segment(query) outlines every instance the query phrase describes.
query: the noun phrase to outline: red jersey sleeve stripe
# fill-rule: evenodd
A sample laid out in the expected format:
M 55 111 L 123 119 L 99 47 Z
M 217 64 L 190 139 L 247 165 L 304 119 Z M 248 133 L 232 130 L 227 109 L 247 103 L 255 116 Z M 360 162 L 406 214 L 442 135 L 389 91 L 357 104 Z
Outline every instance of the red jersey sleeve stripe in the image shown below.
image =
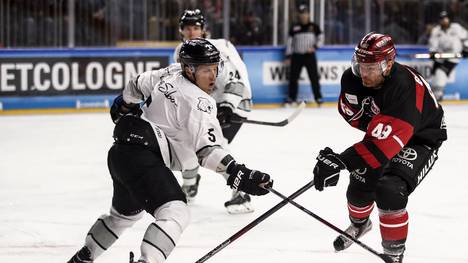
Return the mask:
M 416 107 L 421 114 L 423 106 L 424 99 L 425 87 L 417 82 L 416 83 Z
M 389 160 L 398 153 L 408 142 L 412 136 L 414 131 L 413 126 L 409 123 L 400 119 L 387 115 L 379 114 L 374 117 L 370 124 L 366 135 L 364 140 L 372 142 Z M 376 127 L 378 125 L 382 125 L 382 124 L 386 127 L 391 127 L 391 131 L 386 138 L 377 138 L 372 136 L 372 132 Z
M 419 112 L 422 113 L 422 107 L 423 109 L 425 91 L 426 89 L 422 82 L 420 77 L 413 72 L 413 70 L 408 67 L 405 68 L 413 75 L 413 76 L 415 80 L 416 98 L 416 107 Z
M 361 157 L 371 168 L 375 169 L 381 166 L 381 164 L 377 159 L 368 149 L 361 141 L 353 146 L 356 151 Z

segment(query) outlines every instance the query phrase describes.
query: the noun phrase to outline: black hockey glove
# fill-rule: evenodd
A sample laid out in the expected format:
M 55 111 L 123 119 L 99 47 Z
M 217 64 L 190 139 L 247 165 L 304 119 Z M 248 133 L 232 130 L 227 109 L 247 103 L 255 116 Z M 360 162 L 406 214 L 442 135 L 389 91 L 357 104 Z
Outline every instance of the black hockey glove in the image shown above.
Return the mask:
M 226 172 L 230 175 L 227 180 L 227 184 L 233 189 L 239 190 L 252 195 L 264 195 L 270 192 L 263 187 L 267 186 L 272 186 L 273 182 L 268 174 L 254 170 L 249 169 L 242 164 L 237 164 L 236 162 L 232 162 L 227 168 Z
M 118 95 L 114 100 L 110 110 L 110 114 L 113 122 L 116 123 L 119 121 L 122 116 L 127 115 L 141 116 L 142 112 L 138 104 L 129 104 L 125 102 L 122 95 Z
M 340 160 L 339 154 L 334 153 L 330 148 L 326 147 L 326 148 L 320 151 L 317 157 L 317 162 L 313 171 L 314 177 L 314 185 L 317 190 L 322 191 L 325 187 L 332 186 L 336 186 L 338 182 L 340 173 L 341 170 L 346 169 L 346 165 Z
M 217 120 L 218 118 L 220 124 L 223 129 L 226 128 L 230 127 L 232 123 L 238 123 L 242 122 L 245 118 L 233 113 L 233 109 L 231 107 L 223 105 L 224 104 L 218 104 L 217 109 Z

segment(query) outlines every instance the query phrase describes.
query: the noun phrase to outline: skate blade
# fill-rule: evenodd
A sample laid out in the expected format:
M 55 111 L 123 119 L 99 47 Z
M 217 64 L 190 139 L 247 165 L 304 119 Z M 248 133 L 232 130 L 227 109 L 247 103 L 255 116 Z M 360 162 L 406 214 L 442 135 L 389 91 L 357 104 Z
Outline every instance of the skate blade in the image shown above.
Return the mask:
M 226 207 L 227 210 L 229 214 L 243 214 L 250 213 L 254 212 L 254 209 L 252 208 L 250 203 L 247 204 L 231 205 L 230 205 Z
M 347 249 L 348 248 L 355 243 L 351 240 L 345 237 L 344 237 L 346 241 L 344 242 L 346 242 L 343 249 L 337 250 L 335 247 L 335 253 L 338 253 L 342 251 Z M 373 226 L 372 222 L 371 222 L 369 227 L 362 232 L 357 238 L 358 239 L 362 238 L 362 237 L 370 231 L 372 230 Z

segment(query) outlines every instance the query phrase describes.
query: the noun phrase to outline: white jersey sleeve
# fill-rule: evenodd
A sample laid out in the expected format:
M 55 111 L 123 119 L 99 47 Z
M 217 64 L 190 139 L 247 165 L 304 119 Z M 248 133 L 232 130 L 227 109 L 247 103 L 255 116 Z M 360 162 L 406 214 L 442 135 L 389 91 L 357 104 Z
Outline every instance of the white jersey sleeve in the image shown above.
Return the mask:
M 169 74 L 171 70 L 177 70 L 177 65 L 173 65 L 162 69 L 157 70 L 149 71 L 139 74 L 131 79 L 123 90 L 123 98 L 127 103 L 131 103 L 138 104 L 146 100 L 151 94 L 157 82 L 165 75 Z

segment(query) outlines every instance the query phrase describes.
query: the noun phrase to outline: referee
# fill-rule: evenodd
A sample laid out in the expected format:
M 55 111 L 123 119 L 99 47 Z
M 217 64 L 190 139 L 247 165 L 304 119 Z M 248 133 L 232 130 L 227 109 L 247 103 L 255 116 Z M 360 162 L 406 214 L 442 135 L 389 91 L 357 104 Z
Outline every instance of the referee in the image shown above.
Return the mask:
M 299 22 L 292 25 L 289 31 L 286 50 L 286 65 L 290 64 L 289 88 L 288 93 L 287 105 L 297 104 L 298 82 L 303 65 L 306 67 L 311 84 L 315 101 L 319 106 L 323 103 L 318 73 L 317 61 L 315 53 L 316 49 L 322 45 L 323 41 L 323 34 L 317 24 L 310 22 L 310 17 L 309 8 L 305 3 L 298 6 L 299 18 Z

